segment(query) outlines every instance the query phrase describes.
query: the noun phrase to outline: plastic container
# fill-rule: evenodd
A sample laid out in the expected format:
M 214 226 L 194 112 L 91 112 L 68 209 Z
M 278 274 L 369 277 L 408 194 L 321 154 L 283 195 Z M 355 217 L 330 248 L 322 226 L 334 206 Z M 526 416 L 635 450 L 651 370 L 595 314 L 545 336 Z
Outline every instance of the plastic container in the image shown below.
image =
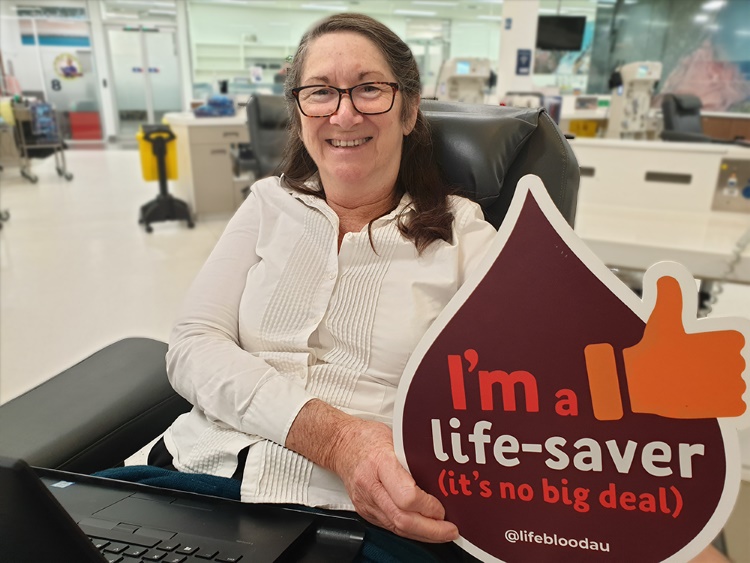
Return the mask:
M 145 181 L 159 181 L 159 175 L 157 159 L 153 152 L 152 143 L 146 140 L 143 128 L 141 128 L 136 135 L 140 155 L 142 174 Z M 173 139 L 166 142 L 165 164 L 166 164 L 167 179 L 174 180 L 178 178 L 177 155 L 176 144 Z M 151 125 L 146 127 L 153 128 L 163 128 L 163 130 L 151 131 L 151 137 L 162 137 L 169 140 L 173 135 L 170 129 L 164 125 L 155 126 Z

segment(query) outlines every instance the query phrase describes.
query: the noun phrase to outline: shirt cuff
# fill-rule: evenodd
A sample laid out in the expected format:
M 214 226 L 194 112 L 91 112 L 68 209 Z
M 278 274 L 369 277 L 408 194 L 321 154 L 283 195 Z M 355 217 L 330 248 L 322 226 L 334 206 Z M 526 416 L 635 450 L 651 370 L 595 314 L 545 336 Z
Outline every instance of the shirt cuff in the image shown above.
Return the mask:
M 269 378 L 258 389 L 247 411 L 241 420 L 244 432 L 257 435 L 284 446 L 288 433 L 301 408 L 314 397 L 303 388 L 282 376 L 277 375 Z

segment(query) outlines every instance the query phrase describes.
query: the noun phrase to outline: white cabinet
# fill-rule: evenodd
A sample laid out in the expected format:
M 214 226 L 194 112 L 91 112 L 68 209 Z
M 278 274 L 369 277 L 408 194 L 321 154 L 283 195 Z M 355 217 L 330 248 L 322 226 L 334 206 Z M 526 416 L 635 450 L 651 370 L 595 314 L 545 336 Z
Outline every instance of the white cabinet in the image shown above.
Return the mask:
M 178 178 L 173 185 L 175 196 L 187 201 L 194 216 L 198 218 L 214 215 L 227 215 L 233 213 L 243 200 L 242 189 L 250 184 L 250 179 L 236 179 L 232 172 L 231 151 L 232 145 L 239 143 L 248 143 L 250 139 L 244 116 L 217 118 L 197 118 L 188 113 L 169 113 L 164 117 L 176 136 L 178 167 Z

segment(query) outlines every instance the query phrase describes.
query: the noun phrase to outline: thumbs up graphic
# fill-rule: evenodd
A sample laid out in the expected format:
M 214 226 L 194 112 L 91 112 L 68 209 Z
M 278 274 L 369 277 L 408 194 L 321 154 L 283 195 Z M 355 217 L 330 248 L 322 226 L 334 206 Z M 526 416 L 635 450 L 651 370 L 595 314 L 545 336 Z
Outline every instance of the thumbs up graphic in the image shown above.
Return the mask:
M 687 333 L 685 327 L 685 310 L 681 285 L 674 277 L 662 276 L 657 280 L 655 302 L 640 342 L 623 350 L 627 389 L 632 412 L 655 414 L 665 417 L 683 419 L 733 417 L 742 415 L 747 408 L 742 398 L 745 386 L 742 376 L 746 364 L 741 352 L 746 340 L 743 333 L 736 330 L 718 330 Z M 587 345 L 584 351 L 595 417 L 600 420 L 617 420 L 623 415 L 614 351 L 609 343 Z

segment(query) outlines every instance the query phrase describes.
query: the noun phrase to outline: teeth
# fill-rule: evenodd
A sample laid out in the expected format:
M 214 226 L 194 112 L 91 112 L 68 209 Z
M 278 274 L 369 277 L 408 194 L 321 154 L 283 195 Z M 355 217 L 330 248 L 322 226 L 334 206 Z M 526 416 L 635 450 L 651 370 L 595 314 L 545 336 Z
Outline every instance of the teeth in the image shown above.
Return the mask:
M 335 147 L 352 147 L 361 145 L 365 143 L 368 139 L 361 139 L 345 141 L 345 140 L 332 139 L 331 144 Z

